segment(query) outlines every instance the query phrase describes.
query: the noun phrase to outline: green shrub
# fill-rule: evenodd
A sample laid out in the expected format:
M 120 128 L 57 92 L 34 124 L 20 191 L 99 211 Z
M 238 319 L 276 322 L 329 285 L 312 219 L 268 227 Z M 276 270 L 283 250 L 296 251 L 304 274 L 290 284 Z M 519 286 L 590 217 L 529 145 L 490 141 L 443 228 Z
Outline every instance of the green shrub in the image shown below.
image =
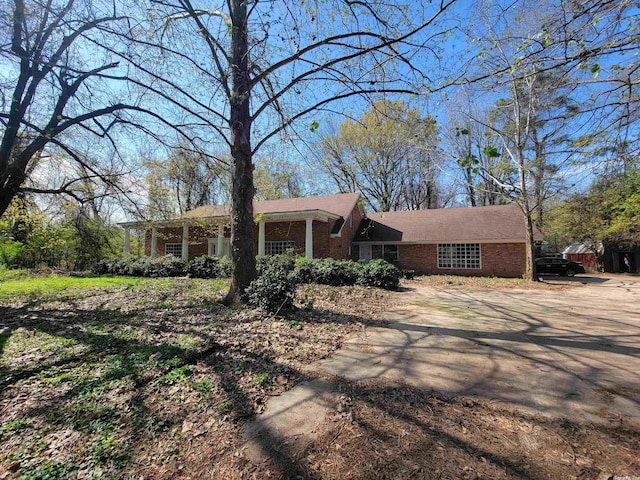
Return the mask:
M 173 277 L 185 275 L 186 271 L 186 267 L 185 263 L 182 259 L 169 255 L 158 257 L 159 258 L 146 258 L 142 266 L 142 276 L 155 278 L 160 277 Z
M 145 257 L 137 258 L 131 257 L 117 258 L 99 261 L 94 266 L 93 271 L 97 274 L 105 274 L 148 277 L 172 277 L 186 275 L 185 261 L 170 255 L 162 257 L 155 258 Z
M 295 264 L 293 274 L 297 282 L 306 284 L 313 283 L 314 279 L 314 266 L 317 260 L 309 259 L 305 257 L 297 257 L 295 260 Z
M 231 277 L 232 269 L 232 262 L 230 258 L 228 257 L 223 257 L 219 259 L 220 274 L 220 278 L 227 278 Z
M 24 247 L 23 243 L 9 239 L 4 240 L 0 241 L 0 265 L 10 268 L 16 266 L 19 262 L 21 258 L 24 251 Z
M 293 308 L 293 302 L 296 291 L 297 283 L 292 271 L 293 259 L 289 262 L 280 256 L 273 256 L 260 258 L 259 275 L 249 286 L 246 292 L 247 298 L 252 305 L 262 308 L 268 312 L 274 314 L 287 312 Z M 271 261 L 265 259 L 270 258 Z
M 363 264 L 359 264 L 361 268 L 360 274 L 357 280 L 358 285 L 377 287 L 387 289 L 397 289 L 399 285 L 399 281 L 403 273 L 395 266 L 381 259 L 377 259 Z
M 250 302 L 273 313 L 291 308 L 297 283 L 316 283 L 334 286 L 352 285 L 356 284 L 388 289 L 398 288 L 401 271 L 391 264 L 383 260 L 374 260 L 367 263 L 330 259 L 308 259 L 288 254 L 259 257 L 257 263 L 258 278 L 252 283 L 247 293 Z M 98 261 L 92 270 L 97 274 L 105 274 L 152 277 L 173 277 L 187 274 L 195 278 L 226 278 L 231 275 L 232 261 L 227 258 L 199 257 L 187 264 L 180 259 L 170 255 L 156 258 L 144 257 L 140 258 L 126 257 Z
M 256 261 L 256 269 L 259 276 L 264 270 L 278 269 L 291 274 L 294 270 L 296 262 L 296 256 L 292 253 L 286 253 L 277 255 L 263 256 L 258 257 Z
M 100 275 L 104 274 L 123 275 L 128 275 L 128 264 L 126 260 L 122 258 L 113 258 L 111 259 L 107 259 L 101 260 L 95 263 L 93 268 L 93 272 Z
M 223 277 L 220 259 L 216 257 L 204 256 L 194 258 L 187 266 L 187 272 L 190 277 L 197 278 L 219 278 Z
M 314 262 L 312 272 L 313 282 L 333 286 L 354 285 L 359 275 L 359 269 L 357 264 L 351 261 L 345 260 L 340 261 L 330 258 L 326 258 Z

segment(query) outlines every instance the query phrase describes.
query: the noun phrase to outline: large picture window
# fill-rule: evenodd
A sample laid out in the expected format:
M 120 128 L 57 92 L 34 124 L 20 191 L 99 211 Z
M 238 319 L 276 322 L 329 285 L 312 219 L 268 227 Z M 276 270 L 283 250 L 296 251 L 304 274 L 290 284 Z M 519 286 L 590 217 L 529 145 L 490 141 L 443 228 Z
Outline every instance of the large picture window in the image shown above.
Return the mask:
M 176 257 L 181 258 L 182 256 L 182 243 L 169 243 L 165 244 L 165 255 L 172 255 Z
M 286 251 L 295 247 L 295 241 L 265 241 L 265 255 L 276 255 L 285 253 Z
M 445 269 L 481 269 L 480 244 L 438 244 L 438 268 Z

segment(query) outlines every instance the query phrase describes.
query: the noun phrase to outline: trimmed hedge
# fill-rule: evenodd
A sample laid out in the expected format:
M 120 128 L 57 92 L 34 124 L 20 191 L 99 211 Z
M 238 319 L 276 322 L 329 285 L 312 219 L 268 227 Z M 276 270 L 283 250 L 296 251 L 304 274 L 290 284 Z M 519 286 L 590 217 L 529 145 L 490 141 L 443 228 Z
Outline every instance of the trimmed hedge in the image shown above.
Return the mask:
M 390 289 L 397 289 L 402 272 L 393 265 L 381 259 L 366 263 L 331 259 L 309 259 L 288 254 L 259 257 L 257 263 L 258 279 L 266 277 L 260 281 L 265 284 L 254 288 L 254 304 L 268 302 L 257 299 L 258 289 L 266 295 L 275 295 L 273 302 L 279 305 L 285 300 L 286 293 L 291 291 L 290 283 L 316 283 L 337 286 L 359 285 Z M 98 261 L 93 270 L 98 274 L 107 274 L 150 277 L 171 277 L 188 275 L 195 278 L 228 278 L 231 274 L 231 261 L 227 258 L 199 257 L 186 264 L 180 259 L 169 255 L 156 258 L 145 257 L 139 258 L 118 258 Z M 272 292 L 267 283 L 276 283 Z
M 160 277 L 172 277 L 188 275 L 195 278 L 225 278 L 231 275 L 231 260 L 205 256 L 199 257 L 188 263 L 177 257 L 168 255 L 156 258 L 146 257 L 128 257 L 103 260 L 96 263 L 92 271 L 97 274 L 106 274 L 149 277 L 155 278 Z

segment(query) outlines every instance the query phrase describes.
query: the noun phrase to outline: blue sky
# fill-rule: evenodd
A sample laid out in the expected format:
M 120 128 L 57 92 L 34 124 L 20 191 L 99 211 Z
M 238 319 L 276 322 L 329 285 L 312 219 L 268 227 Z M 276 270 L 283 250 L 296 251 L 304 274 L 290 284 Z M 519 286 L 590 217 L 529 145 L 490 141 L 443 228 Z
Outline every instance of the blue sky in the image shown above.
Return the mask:
M 143 85 L 133 86 L 107 80 L 85 94 L 97 101 L 99 94 L 112 101 L 119 100 L 138 102 L 169 121 L 188 123 L 201 122 L 182 111 L 177 104 L 186 105 L 210 120 L 215 119 L 212 109 L 228 114 L 222 93 L 215 87 L 215 65 L 190 19 L 166 23 L 166 14 L 172 13 L 143 2 L 120 5 L 133 17 L 118 26 L 131 29 L 132 35 L 143 40 L 152 40 L 161 33 L 166 46 L 177 51 L 169 61 L 155 49 L 135 51 L 115 42 L 111 46 L 125 55 L 133 54 L 137 63 L 160 74 L 155 80 L 113 54 L 100 55 L 85 42 L 84 53 L 91 52 L 92 61 L 120 60 L 121 64 L 116 74 L 128 74 L 139 79 Z M 558 1 L 521 0 L 515 1 L 458 1 L 433 25 L 412 39 L 412 45 L 423 45 L 411 55 L 412 62 L 421 67 L 428 77 L 427 86 L 438 91 L 430 95 L 388 95 L 388 99 L 403 97 L 411 107 L 419 108 L 435 117 L 442 129 L 447 128 L 447 120 L 461 94 L 457 87 L 440 88 L 466 72 L 473 73 L 484 58 L 477 55 L 485 45 L 482 14 L 500 6 L 529 4 L 525 18 L 508 10 L 504 22 L 491 24 L 499 34 L 506 28 L 529 26 L 542 31 L 539 19 L 545 5 L 557 5 Z M 283 9 L 284 2 L 260 2 L 259 23 L 269 22 L 267 38 L 258 28 L 255 38 L 268 42 L 251 50 L 257 68 L 266 69 L 273 61 L 307 45 L 328 32 L 335 33 L 353 27 L 354 17 L 341 13 L 337 6 L 345 4 L 336 0 L 320 2 L 324 8 L 315 10 L 316 3 L 291 1 L 289 9 Z M 301 163 L 312 156 L 308 149 L 313 148 L 326 123 L 338 124 L 345 118 L 359 117 L 376 97 L 364 98 L 354 96 L 331 104 L 328 111 L 312 112 L 292 126 L 300 136 L 286 143 L 277 135 L 258 156 L 281 155 Z M 120 136 L 119 150 L 134 170 L 140 157 L 165 158 L 169 150 L 157 141 L 131 130 Z M 317 79 L 282 98 L 285 114 L 291 115 L 325 95 L 344 93 L 346 86 Z M 388 3 L 384 13 L 395 21 L 418 22 L 422 15 L 429 16 L 438 3 L 409 0 L 402 11 L 400 2 Z M 213 154 L 228 154 L 228 149 L 210 127 L 194 129 L 202 146 Z M 465 88 L 480 107 L 487 108 L 504 94 L 499 85 L 492 90 L 482 90 L 479 83 Z M 167 89 L 161 77 L 177 84 L 201 103 L 197 106 L 185 94 L 166 89 L 167 95 L 176 102 L 160 101 L 157 95 L 143 91 L 146 86 Z M 323 60 L 319 55 L 284 68 L 280 77 L 272 79 L 274 89 L 310 66 L 309 62 Z M 265 131 L 276 126 L 279 119 L 274 110 L 269 110 L 255 125 L 254 146 Z M 101 143 L 81 139 L 76 143 L 86 149 L 98 146 L 92 154 L 103 157 L 106 162 L 114 156 L 107 140 Z M 409 70 L 399 62 L 381 78 L 381 71 L 364 71 L 363 78 L 374 79 L 409 76 Z M 627 64 L 637 61 L 637 52 L 602 62 L 599 80 L 606 78 L 614 64 Z M 222 43 L 226 42 L 224 22 L 217 15 L 205 18 L 212 32 Z M 147 127 L 159 130 L 169 142 L 176 142 L 176 136 L 157 120 L 148 117 L 143 119 Z M 590 102 L 590 95 L 607 84 L 594 83 L 585 86 L 580 95 L 583 102 Z M 589 171 L 574 169 L 566 173 L 581 177 L 575 183 L 583 189 L 590 179 Z M 196 3 L 196 7 L 224 9 L 226 1 Z M 336 79 L 343 68 L 355 72 L 358 66 L 352 62 L 329 73 Z M 357 21 L 361 29 L 373 28 L 371 19 L 360 15 Z M 477 35 L 466 36 L 465 29 L 471 25 L 478 26 Z M 10 67 L 4 61 L 0 66 L 3 76 L 10 76 Z M 314 133 L 309 127 L 312 122 L 319 122 L 320 128 Z M 594 80 L 587 67 L 583 76 L 585 80 Z M 447 172 L 451 181 L 457 181 L 455 171 Z M 330 189 L 330 185 L 320 182 L 317 188 Z M 190 55 L 194 61 L 188 61 L 178 54 Z M 589 123 L 575 129 L 587 131 Z M 139 176 L 145 172 L 138 169 L 133 172 Z M 141 4 L 147 11 L 135 8 Z M 403 52 L 408 53 L 412 47 L 406 47 Z

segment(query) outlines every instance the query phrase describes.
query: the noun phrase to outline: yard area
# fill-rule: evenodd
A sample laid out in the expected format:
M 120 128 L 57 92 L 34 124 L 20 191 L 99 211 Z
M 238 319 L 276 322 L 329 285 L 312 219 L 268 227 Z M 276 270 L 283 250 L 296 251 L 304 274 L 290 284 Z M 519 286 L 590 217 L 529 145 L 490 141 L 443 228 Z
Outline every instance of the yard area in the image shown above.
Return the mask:
M 640 475 L 640 434 L 632 415 L 638 392 L 633 386 L 640 328 L 629 309 L 638 304 L 637 285 L 617 296 L 615 313 L 627 326 L 622 339 L 607 331 L 596 332 L 616 363 L 591 382 L 602 383 L 596 410 L 572 418 L 557 410 L 537 408 L 545 403 L 520 404 L 507 397 L 514 388 L 497 375 L 517 376 L 519 364 L 511 363 L 500 373 L 500 358 L 491 357 L 488 371 L 479 353 L 486 345 L 502 346 L 497 324 L 489 325 L 492 309 L 518 306 L 530 299 L 553 306 L 555 314 L 569 315 L 558 302 L 579 300 L 581 290 L 591 302 L 576 311 L 585 318 L 593 308 L 605 308 L 590 286 L 559 281 L 530 285 L 518 280 L 429 277 L 406 282 L 404 292 L 388 292 L 372 288 L 309 285 L 299 288 L 296 313 L 284 318 L 274 318 L 252 309 L 222 307 L 218 302 L 227 281 L 186 279 L 144 279 L 120 277 L 33 277 L 5 273 L 0 284 L 0 478 L 277 478 L 301 476 L 305 478 L 598 478 L 602 475 Z M 296 386 L 319 378 L 339 391 L 339 402 L 310 438 L 274 450 L 272 457 L 257 462 L 247 454 L 244 426 L 265 411 L 273 399 Z M 360 350 L 372 355 L 372 369 L 383 363 L 383 344 L 374 341 L 380 333 L 405 336 L 403 357 L 391 357 L 391 367 L 405 365 L 400 376 L 391 369 L 355 380 L 331 370 L 341 353 Z M 565 337 L 599 327 L 590 320 L 568 332 L 566 325 L 547 342 L 574 356 L 586 346 L 557 343 L 587 341 Z M 458 354 L 436 365 L 443 357 L 422 357 L 413 350 L 434 339 L 440 348 L 458 348 Z M 542 378 L 558 379 L 546 371 L 536 376 L 525 370 L 515 387 L 530 385 L 539 391 L 552 388 L 554 382 L 540 383 Z M 577 404 L 592 399 L 589 385 L 575 384 L 567 398 Z M 617 365 L 629 369 L 628 381 L 606 378 Z M 555 356 L 546 365 L 555 372 L 574 368 Z M 462 335 L 472 325 L 485 336 Z M 605 361 L 601 352 L 585 357 L 591 362 Z M 469 343 L 472 337 L 475 347 L 446 343 L 451 339 Z M 473 389 L 463 384 L 474 374 L 478 381 Z M 424 359 L 422 370 L 407 362 Z M 608 311 L 590 314 L 606 320 Z M 543 325 L 535 335 L 545 336 Z M 522 399 L 531 393 L 522 389 Z
M 0 478 L 156 478 L 241 476 L 246 466 L 238 462 L 239 430 L 245 420 L 261 412 L 266 399 L 287 389 L 306 378 L 309 364 L 336 351 L 344 336 L 375 322 L 375 314 L 389 306 L 390 292 L 363 287 L 339 288 L 312 285 L 300 288 L 298 315 L 276 319 L 251 309 L 227 309 L 218 303 L 228 281 L 186 279 L 147 279 L 120 277 L 27 276 L 23 273 L 5 272 L 0 288 Z

